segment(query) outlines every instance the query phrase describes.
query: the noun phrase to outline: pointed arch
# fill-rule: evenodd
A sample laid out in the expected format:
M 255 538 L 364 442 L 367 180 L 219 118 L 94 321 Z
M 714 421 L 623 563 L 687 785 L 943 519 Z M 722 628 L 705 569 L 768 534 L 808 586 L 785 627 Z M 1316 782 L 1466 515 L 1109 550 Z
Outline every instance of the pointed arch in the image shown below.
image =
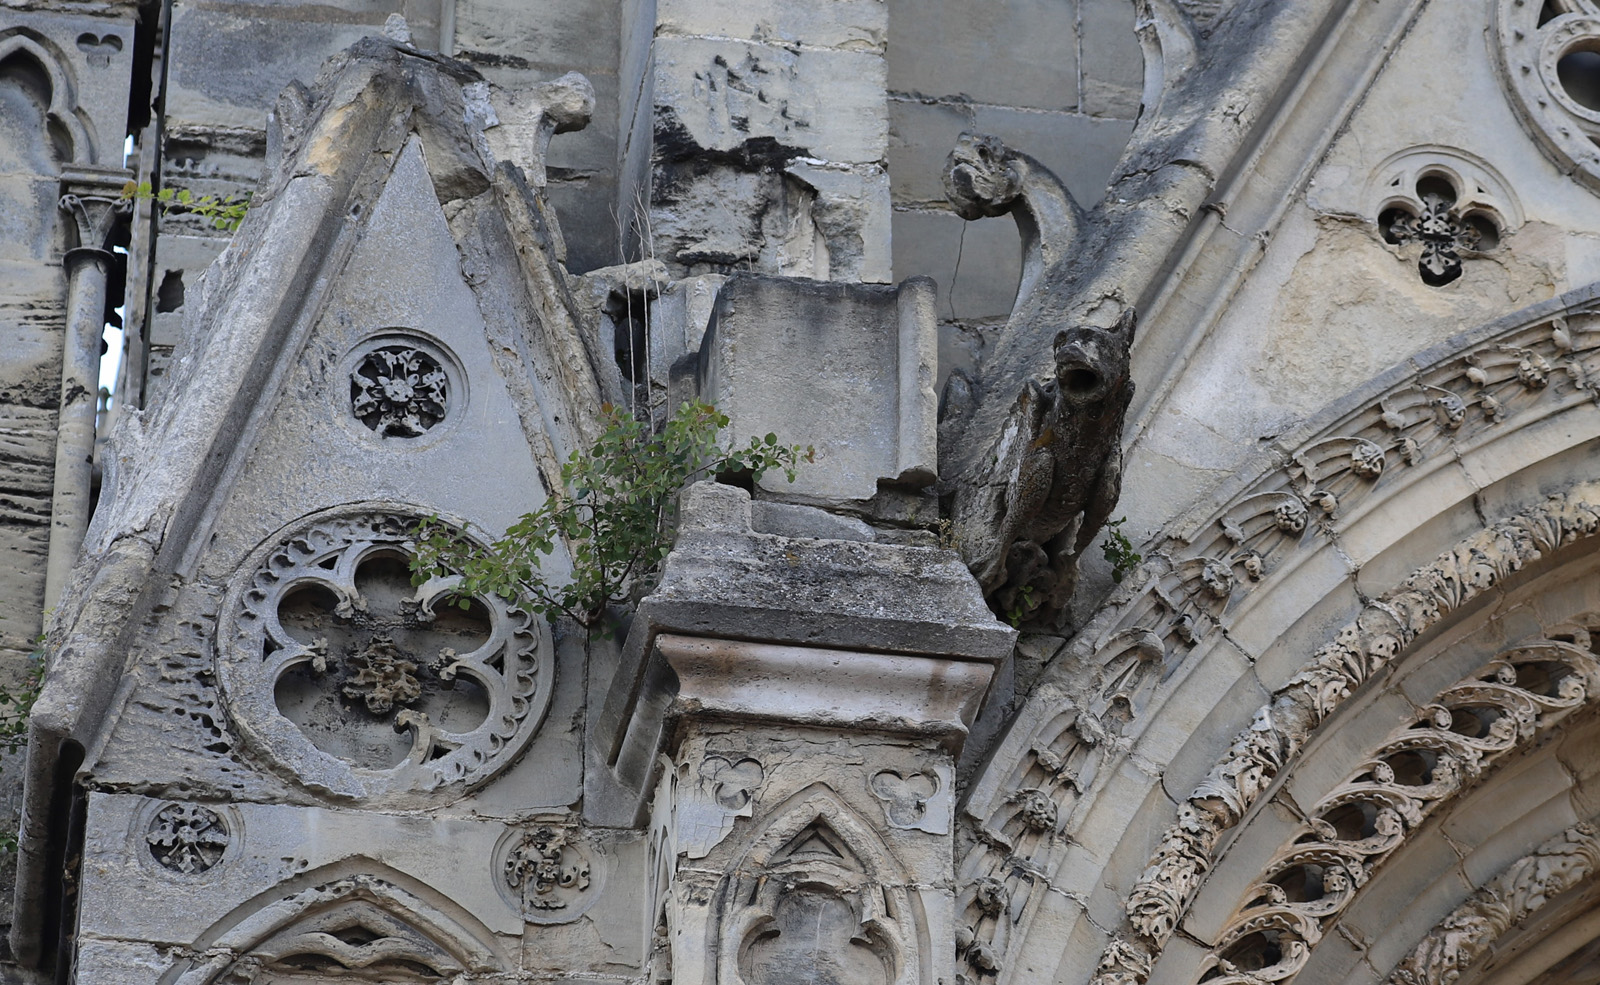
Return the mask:
M 190 953 L 205 954 L 204 960 L 180 959 L 161 980 L 162 985 L 214 985 L 251 980 L 259 970 L 336 971 L 360 982 L 362 975 L 381 975 L 372 981 L 447 981 L 462 973 L 495 973 L 512 967 L 490 931 L 464 909 L 402 873 L 372 859 L 359 858 L 316 869 L 262 893 L 238 907 L 196 939 Z
M 49 39 L 26 27 L 0 31 L 0 67 L 17 58 L 43 75 L 48 90 L 45 94 L 47 123 L 61 163 L 91 164 L 96 161 L 96 144 L 91 123 L 77 105 L 75 81 L 70 70 L 70 63 Z
M 804 936 L 807 952 L 826 953 L 828 967 L 818 972 L 822 979 L 855 985 L 909 985 L 924 981 L 918 955 L 926 952 L 923 911 L 896 858 L 868 822 L 827 785 L 819 782 L 803 788 L 778 805 L 751 835 L 741 859 L 720 885 L 713 953 L 717 980 L 736 985 L 757 985 L 785 960 L 796 936 Z
M 1504 683 L 1472 677 L 1496 650 L 1544 637 L 1572 642 L 1552 627 L 1600 601 L 1588 564 L 1600 526 L 1600 487 L 1593 462 L 1600 440 L 1595 371 L 1600 368 L 1599 283 L 1466 331 L 1427 362 L 1402 364 L 1328 407 L 1145 544 L 1149 561 L 1056 656 L 973 785 L 961 819 L 973 836 L 958 874 L 968 915 L 989 911 L 966 952 L 969 978 L 1005 985 L 1027 969 L 1058 962 L 1070 981 L 1143 982 L 1198 963 L 1194 941 L 1210 945 L 1257 916 L 1290 919 L 1305 894 L 1342 908 L 1351 874 L 1341 855 L 1286 849 L 1281 863 L 1245 864 L 1256 847 L 1270 857 L 1285 841 L 1267 835 L 1287 800 L 1308 811 L 1328 793 L 1314 779 L 1342 782 L 1363 764 L 1339 759 L 1404 724 L 1413 707 L 1464 681 L 1465 713 L 1442 709 L 1458 726 L 1484 716 L 1486 695 Z M 1063 893 L 1090 892 L 1121 921 L 1111 927 L 1077 913 L 1055 923 L 1047 887 Z M 1432 763 L 1436 751 L 1408 747 L 1373 768 L 1385 776 Z M 1256 936 L 1292 942 L 1327 932 L 1280 920 Z M 1191 579 L 1185 574 L 1210 560 L 1228 577 Z M 1413 861 L 1386 868 L 1420 877 Z M 1242 898 L 1239 927 L 1224 928 Z M 1525 625 L 1492 618 L 1514 610 Z M 1360 878 L 1386 878 L 1363 863 Z

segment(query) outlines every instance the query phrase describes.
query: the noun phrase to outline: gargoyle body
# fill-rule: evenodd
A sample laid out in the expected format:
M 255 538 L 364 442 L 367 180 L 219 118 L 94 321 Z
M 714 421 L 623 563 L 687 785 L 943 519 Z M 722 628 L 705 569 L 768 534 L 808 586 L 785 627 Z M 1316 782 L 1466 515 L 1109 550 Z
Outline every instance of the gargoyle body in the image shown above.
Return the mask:
M 1121 489 L 1121 430 L 1134 388 L 1129 376 L 1129 355 L 1136 315 L 1127 307 L 1109 328 L 1074 322 L 1062 272 L 1077 244 L 1082 214 L 1058 179 L 1037 162 L 991 138 L 967 134 L 952 153 L 945 174 L 946 193 L 965 219 L 1013 213 L 1023 238 L 1024 262 L 1018 297 L 1006 328 L 1007 342 L 1051 347 L 1050 373 L 1019 381 L 951 379 L 941 428 L 941 445 L 959 439 L 987 444 L 988 454 L 966 458 L 967 467 L 950 482 L 951 518 L 963 555 L 995 610 L 1015 623 L 1058 627 L 1077 583 L 1077 561 L 1114 511 Z M 1014 397 L 998 434 L 975 434 L 972 403 L 982 399 L 1006 399 L 1008 386 Z

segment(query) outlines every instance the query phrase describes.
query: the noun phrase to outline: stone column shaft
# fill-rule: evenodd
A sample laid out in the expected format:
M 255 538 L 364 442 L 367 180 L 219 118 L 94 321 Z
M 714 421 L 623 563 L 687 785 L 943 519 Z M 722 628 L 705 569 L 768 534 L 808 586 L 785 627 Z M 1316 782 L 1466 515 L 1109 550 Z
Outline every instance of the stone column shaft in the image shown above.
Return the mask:
M 59 206 L 77 221 L 79 246 L 68 251 L 62 260 L 69 279 L 64 327 L 49 552 L 47 561 L 44 605 L 47 612 L 55 606 L 81 549 L 90 516 L 98 398 L 100 343 L 104 328 L 108 277 L 115 258 L 106 247 L 118 218 L 130 211 L 130 202 L 103 193 L 128 175 L 124 171 L 71 177 L 63 181 L 68 189 Z M 74 192 L 73 187 L 85 187 L 84 195 Z

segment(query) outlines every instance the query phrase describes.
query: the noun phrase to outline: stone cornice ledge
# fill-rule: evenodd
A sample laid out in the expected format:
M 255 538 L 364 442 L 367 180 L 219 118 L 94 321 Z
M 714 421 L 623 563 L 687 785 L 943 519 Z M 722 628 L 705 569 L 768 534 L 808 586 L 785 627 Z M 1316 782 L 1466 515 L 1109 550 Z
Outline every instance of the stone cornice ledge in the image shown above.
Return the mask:
M 884 654 L 708 639 L 661 633 L 654 644 L 677 677 L 678 688 L 670 714 L 775 721 L 833 729 L 863 729 L 962 738 L 995 671 L 988 663 L 899 654 Z
M 684 493 L 679 537 L 655 592 L 641 602 L 601 708 L 589 730 L 590 769 L 605 768 L 607 792 L 593 786 L 586 796 L 586 814 L 599 823 L 628 824 L 642 804 L 668 719 L 686 713 L 937 735 L 959 746 L 998 666 L 1011 654 L 1016 632 L 993 618 L 972 575 L 954 551 L 872 541 L 786 536 L 756 530 L 747 491 L 705 481 Z

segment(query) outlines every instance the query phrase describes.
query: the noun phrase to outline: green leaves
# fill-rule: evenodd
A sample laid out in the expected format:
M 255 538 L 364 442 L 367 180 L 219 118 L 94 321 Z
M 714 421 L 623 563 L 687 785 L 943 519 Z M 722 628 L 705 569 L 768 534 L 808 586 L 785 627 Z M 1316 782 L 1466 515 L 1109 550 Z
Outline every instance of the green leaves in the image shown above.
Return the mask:
M 1126 575 L 1139 565 L 1143 559 L 1141 554 L 1136 551 L 1127 536 L 1119 529 L 1126 521 L 1126 516 L 1105 524 L 1106 536 L 1101 546 L 1103 557 L 1113 566 L 1112 575 L 1114 583 L 1120 584 Z
M 687 483 L 706 476 L 745 475 L 753 481 L 772 469 L 781 469 L 792 483 L 800 463 L 814 461 L 814 449 L 780 445 L 775 433 L 751 439 L 747 446 L 723 452 L 716 437 L 730 420 L 708 403 L 684 403 L 657 434 L 619 407 L 603 406 L 604 430 L 587 454 L 575 452 L 560 469 L 564 491 L 510 526 L 503 536 L 485 549 L 431 516 L 416 529 L 417 550 L 411 564 L 414 585 L 436 577 L 461 576 L 454 595 L 464 608 L 470 595 L 493 594 L 553 620 L 563 613 L 589 628 L 599 623 L 607 606 L 625 601 L 634 585 L 653 574 L 671 549 L 676 495 Z M 565 545 L 573 566 L 571 582 L 553 585 L 542 573 L 542 560 L 554 554 L 558 544 Z
M 243 221 L 249 204 L 249 195 L 237 198 L 224 198 L 214 195 L 195 196 L 191 190 L 167 187 L 154 191 L 149 181 L 135 183 L 130 181 L 123 186 L 121 198 L 132 201 L 151 200 L 160 205 L 164 212 L 188 213 L 207 219 L 212 227 L 230 232 L 235 231 Z

